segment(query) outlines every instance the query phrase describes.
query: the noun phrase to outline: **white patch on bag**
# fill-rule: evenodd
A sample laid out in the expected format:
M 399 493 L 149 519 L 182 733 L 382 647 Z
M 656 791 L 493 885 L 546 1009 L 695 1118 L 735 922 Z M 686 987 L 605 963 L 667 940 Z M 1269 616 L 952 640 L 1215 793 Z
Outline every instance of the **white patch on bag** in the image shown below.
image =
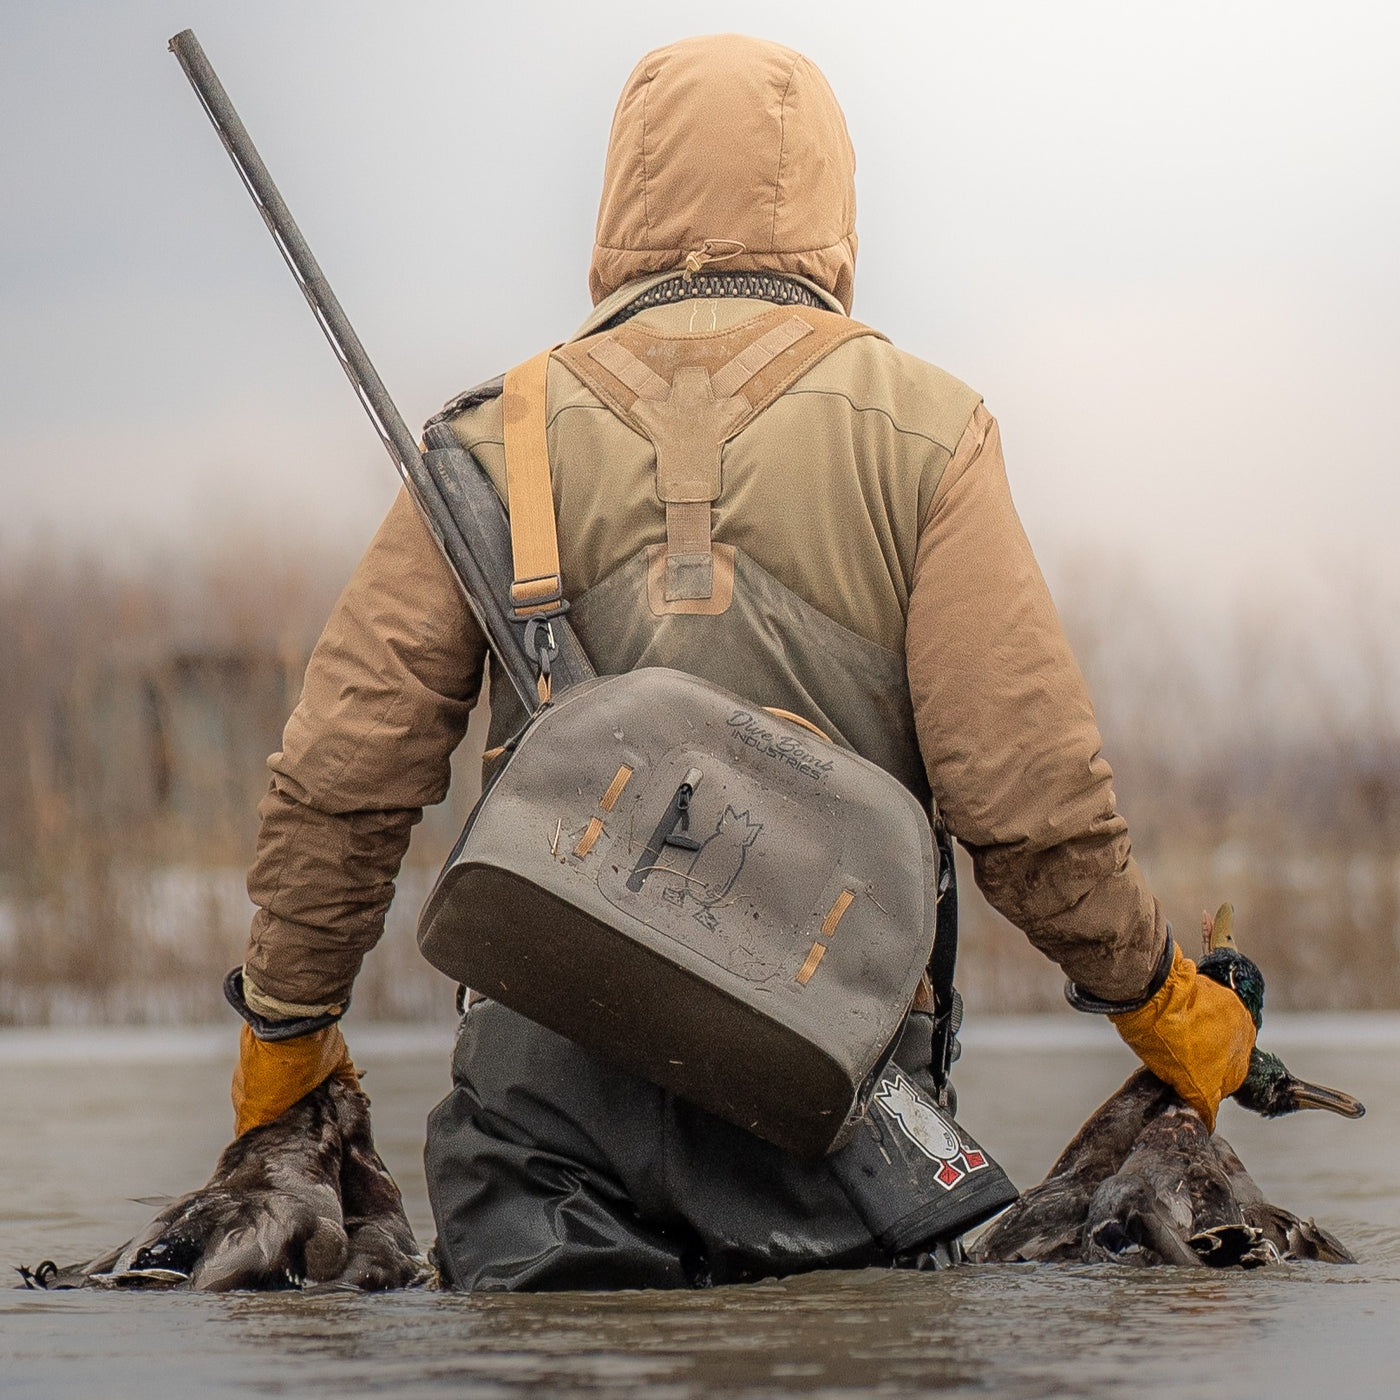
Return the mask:
M 967 1175 L 986 1166 L 988 1161 L 983 1154 L 965 1146 L 954 1128 L 898 1069 L 892 1069 L 876 1091 L 875 1100 L 891 1120 L 915 1146 L 929 1158 L 940 1163 L 937 1179 L 949 1191 Z

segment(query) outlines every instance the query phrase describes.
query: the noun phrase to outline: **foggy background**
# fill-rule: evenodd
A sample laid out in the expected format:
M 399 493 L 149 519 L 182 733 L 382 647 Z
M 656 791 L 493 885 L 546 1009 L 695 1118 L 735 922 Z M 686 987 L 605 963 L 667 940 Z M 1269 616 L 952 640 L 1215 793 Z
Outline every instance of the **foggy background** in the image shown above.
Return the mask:
M 643 51 L 689 33 L 742 29 L 802 49 L 825 70 L 845 110 L 858 158 L 857 316 L 978 388 L 1002 423 L 1013 491 L 1089 676 L 1136 845 L 1180 930 L 1225 896 L 1240 904 L 1244 937 L 1266 938 L 1272 987 L 1293 1004 L 1396 1004 L 1400 997 L 1400 683 L 1397 679 L 1400 324 L 1400 45 L 1392 7 L 1376 4 L 946 4 L 410 3 L 0 0 L 0 974 L 0 1019 L 195 1016 L 211 1005 L 208 970 L 237 960 L 247 916 L 240 871 L 251 852 L 254 802 L 319 622 L 396 489 L 394 475 L 165 42 L 193 26 L 411 427 L 452 395 L 566 336 L 587 312 L 586 274 L 608 125 L 619 88 Z M 412 908 L 470 793 L 466 783 L 416 841 L 389 953 L 371 962 L 366 1000 L 398 1015 L 442 999 L 411 965 Z M 974 906 L 966 980 L 987 1006 L 1049 1006 L 1058 994 L 1052 970 Z

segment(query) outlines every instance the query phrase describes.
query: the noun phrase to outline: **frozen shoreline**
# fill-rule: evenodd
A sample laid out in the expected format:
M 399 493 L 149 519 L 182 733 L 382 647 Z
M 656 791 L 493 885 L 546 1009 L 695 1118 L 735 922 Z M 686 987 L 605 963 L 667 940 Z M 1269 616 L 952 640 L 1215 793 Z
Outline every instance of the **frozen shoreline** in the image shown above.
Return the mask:
M 232 1059 L 235 1027 L 232 1022 L 181 1027 L 151 1026 L 0 1028 L 0 1067 L 108 1063 L 132 1065 L 172 1061 L 211 1062 Z M 1110 1028 L 1095 1018 L 1058 1015 L 970 1017 L 961 1038 L 967 1052 L 1078 1052 L 1121 1048 Z M 1383 1050 L 1400 1048 L 1400 1011 L 1392 1012 L 1280 1012 L 1268 1017 L 1263 1039 L 1273 1049 Z M 431 1059 L 450 1055 L 452 1026 L 369 1022 L 357 1025 L 352 1022 L 348 1029 L 358 1055 L 365 1059 Z

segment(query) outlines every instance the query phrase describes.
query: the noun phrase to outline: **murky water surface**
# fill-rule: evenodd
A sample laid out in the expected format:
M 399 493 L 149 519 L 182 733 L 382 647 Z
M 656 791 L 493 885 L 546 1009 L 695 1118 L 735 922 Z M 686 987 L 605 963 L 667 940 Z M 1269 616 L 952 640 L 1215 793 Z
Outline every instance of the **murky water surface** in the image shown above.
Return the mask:
M 37 1293 L 0 1287 L 0 1395 L 11 1396 L 279 1395 L 740 1397 L 929 1395 L 1203 1397 L 1386 1396 L 1400 1395 L 1400 1180 L 1397 1176 L 1400 1018 L 1289 1019 L 1276 1017 L 1265 1038 L 1300 1074 L 1358 1093 L 1371 1112 L 1358 1124 L 1316 1114 L 1266 1123 L 1227 1105 L 1220 1124 L 1270 1198 L 1335 1230 L 1362 1258 L 1356 1267 L 1297 1265 L 1245 1273 L 1088 1267 L 997 1266 L 932 1276 L 876 1271 L 837 1273 L 703 1293 L 464 1297 L 417 1292 L 390 1296 Z M 0 1033 L 0 1266 L 87 1257 L 131 1234 L 152 1212 L 130 1198 L 183 1191 L 203 1181 L 229 1131 L 226 1083 L 233 1032 Z M 1056 1017 L 1043 1023 L 985 1022 L 971 1028 L 958 1078 L 966 1123 L 1024 1186 L 1037 1179 L 1080 1121 L 1133 1067 L 1105 1027 Z M 445 1086 L 449 1033 L 390 1033 L 368 1026 L 349 1033 L 372 1097 L 380 1146 L 403 1187 L 419 1238 L 431 1238 L 420 1164 L 423 1115 Z

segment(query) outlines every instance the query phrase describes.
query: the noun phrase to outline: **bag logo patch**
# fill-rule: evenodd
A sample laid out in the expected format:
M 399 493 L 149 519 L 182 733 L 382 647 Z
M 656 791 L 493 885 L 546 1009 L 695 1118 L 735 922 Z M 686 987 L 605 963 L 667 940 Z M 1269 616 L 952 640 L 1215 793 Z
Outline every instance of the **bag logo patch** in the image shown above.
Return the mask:
M 965 1146 L 955 1129 L 898 1069 L 893 1069 L 882 1081 L 873 1099 L 890 1119 L 915 1146 L 928 1157 L 941 1165 L 936 1177 L 945 1190 L 951 1190 L 968 1175 L 987 1166 L 989 1161 L 982 1153 Z
M 728 720 L 729 729 L 739 741 L 763 757 L 787 766 L 816 782 L 834 772 L 835 763 L 793 735 L 779 734 L 768 728 L 748 710 L 736 710 Z

